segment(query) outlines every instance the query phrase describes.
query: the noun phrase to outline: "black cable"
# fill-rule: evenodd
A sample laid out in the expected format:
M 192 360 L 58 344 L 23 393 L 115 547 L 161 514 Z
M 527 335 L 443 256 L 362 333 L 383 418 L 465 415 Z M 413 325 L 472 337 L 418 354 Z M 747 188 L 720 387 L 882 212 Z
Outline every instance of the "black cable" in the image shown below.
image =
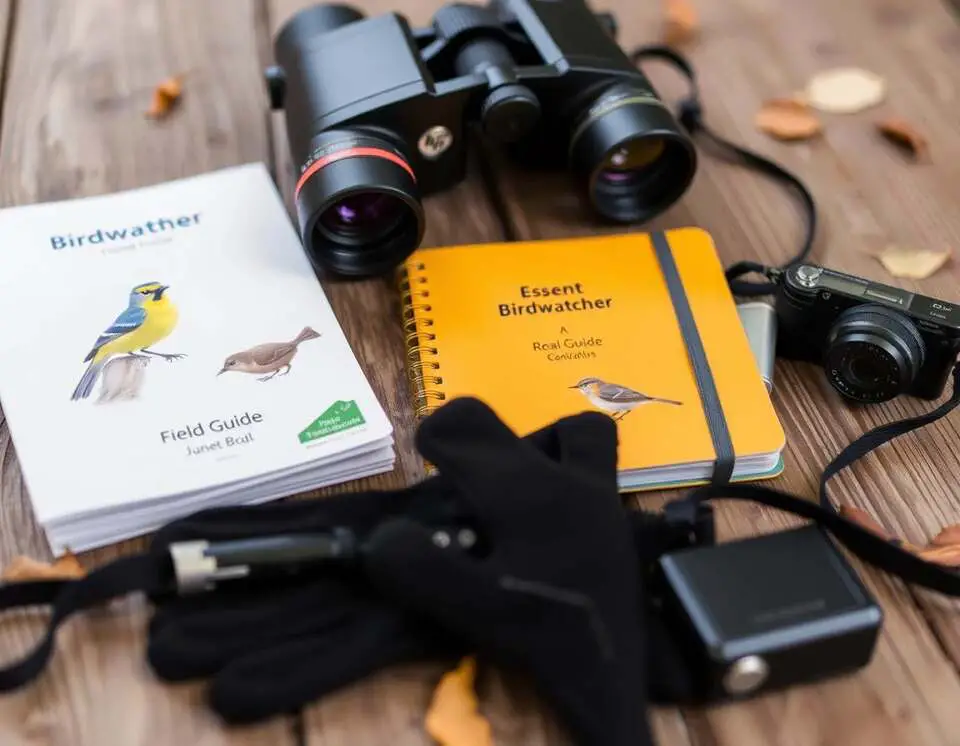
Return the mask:
M 658 59 L 668 62 L 686 77 L 690 84 L 690 94 L 678 102 L 678 119 L 693 139 L 700 133 L 707 139 L 718 156 L 726 160 L 761 172 L 782 183 L 794 193 L 800 204 L 805 222 L 805 231 L 799 252 L 784 265 L 776 269 L 781 271 L 792 265 L 806 260 L 812 249 L 816 237 L 817 225 L 817 209 L 811 192 L 799 178 L 778 164 L 767 158 L 733 143 L 719 135 L 708 127 L 703 117 L 703 110 L 695 72 L 689 61 L 674 49 L 664 45 L 649 45 L 638 48 L 631 53 L 630 58 L 635 64 L 647 59 Z M 740 261 L 726 269 L 726 277 L 733 293 L 742 296 L 759 296 L 774 293 L 775 284 L 771 282 L 753 282 L 737 279 L 748 273 L 759 273 L 770 277 L 775 270 L 757 262 Z

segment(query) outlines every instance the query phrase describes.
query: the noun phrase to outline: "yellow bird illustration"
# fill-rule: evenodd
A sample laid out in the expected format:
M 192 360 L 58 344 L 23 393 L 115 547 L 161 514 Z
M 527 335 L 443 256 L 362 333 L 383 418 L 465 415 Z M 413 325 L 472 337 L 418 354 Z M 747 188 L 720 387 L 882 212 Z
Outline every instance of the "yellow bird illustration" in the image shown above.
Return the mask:
M 149 348 L 169 335 L 177 324 L 178 311 L 167 295 L 168 286 L 157 282 L 150 282 L 136 286 L 131 290 L 127 307 L 99 337 L 84 360 L 89 364 L 72 395 L 72 400 L 85 399 L 90 396 L 104 366 L 110 358 L 120 355 L 143 357 L 140 353 L 161 357 L 168 361 L 185 357 L 180 354 L 167 354 L 154 351 Z

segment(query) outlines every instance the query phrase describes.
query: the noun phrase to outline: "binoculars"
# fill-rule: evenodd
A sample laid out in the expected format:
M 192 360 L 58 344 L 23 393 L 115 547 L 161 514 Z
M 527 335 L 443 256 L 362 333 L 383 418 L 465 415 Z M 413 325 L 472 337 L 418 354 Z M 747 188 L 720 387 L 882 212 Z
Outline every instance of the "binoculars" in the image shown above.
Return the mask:
M 696 155 L 692 142 L 650 84 L 617 43 L 614 17 L 594 14 L 582 0 L 495 0 L 485 5 L 450 4 L 438 10 L 428 28 L 414 29 L 396 12 L 370 18 L 346 5 L 316 5 L 292 17 L 275 37 L 275 65 L 265 73 L 272 109 L 284 109 L 288 141 L 298 173 L 294 196 L 301 240 L 316 270 L 355 278 L 390 272 L 420 245 L 425 227 L 422 197 L 453 187 L 466 176 L 468 128 L 474 127 L 523 167 L 561 169 L 571 173 L 595 212 L 607 220 L 624 224 L 645 222 L 670 206 L 687 190 L 696 170 Z

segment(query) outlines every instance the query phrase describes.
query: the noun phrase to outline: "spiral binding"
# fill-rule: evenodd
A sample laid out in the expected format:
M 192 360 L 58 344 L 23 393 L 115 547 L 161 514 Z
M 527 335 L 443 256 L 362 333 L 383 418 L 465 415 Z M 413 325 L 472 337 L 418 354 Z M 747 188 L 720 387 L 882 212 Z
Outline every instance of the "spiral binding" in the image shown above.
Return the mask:
M 425 417 L 435 410 L 446 397 L 445 393 L 437 387 L 444 383 L 439 371 L 440 367 L 438 349 L 432 343 L 438 338 L 430 329 L 435 324 L 428 315 L 432 310 L 429 300 L 430 294 L 424 261 L 409 264 L 400 271 L 399 286 L 407 360 L 406 368 L 414 400 L 414 413 L 417 418 Z

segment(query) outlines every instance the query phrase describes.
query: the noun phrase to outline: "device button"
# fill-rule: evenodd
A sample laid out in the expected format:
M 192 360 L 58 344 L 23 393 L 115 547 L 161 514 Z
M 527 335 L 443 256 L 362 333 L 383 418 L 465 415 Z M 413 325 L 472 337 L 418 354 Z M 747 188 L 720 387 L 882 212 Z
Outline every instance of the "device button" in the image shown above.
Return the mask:
M 759 688 L 766 680 L 769 673 L 769 666 L 763 658 L 757 655 L 749 655 L 741 658 L 732 663 L 723 678 L 723 685 L 728 694 L 735 695 L 749 694 Z
M 802 265 L 795 270 L 795 276 L 798 283 L 802 286 L 810 288 L 815 287 L 823 271 L 822 268 L 806 265 Z

